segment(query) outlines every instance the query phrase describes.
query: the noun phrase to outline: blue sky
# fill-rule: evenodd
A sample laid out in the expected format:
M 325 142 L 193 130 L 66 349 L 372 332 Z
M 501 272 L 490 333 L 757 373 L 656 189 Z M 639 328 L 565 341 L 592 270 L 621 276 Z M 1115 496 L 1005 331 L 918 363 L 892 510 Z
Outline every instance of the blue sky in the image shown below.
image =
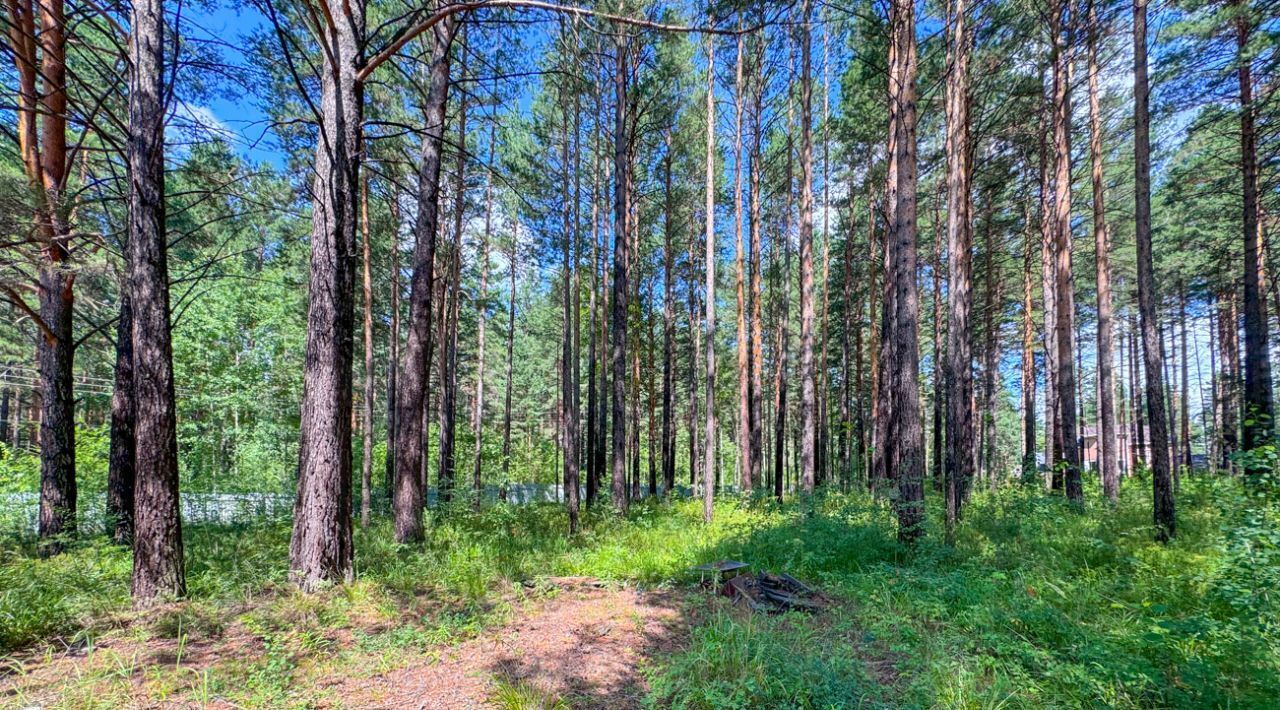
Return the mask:
M 196 112 L 204 109 L 232 134 L 236 151 L 255 163 L 267 162 L 278 167 L 282 166 L 284 157 L 270 128 L 268 117 L 260 105 L 261 98 L 250 92 L 238 98 L 218 95 L 190 109 Z M 221 48 L 223 61 L 233 65 L 243 65 L 245 58 L 243 51 L 250 35 L 265 28 L 267 24 L 266 18 L 253 7 L 242 3 L 217 2 L 209 5 L 188 5 L 182 9 L 185 25 L 184 31 L 195 39 L 219 41 L 226 44 Z

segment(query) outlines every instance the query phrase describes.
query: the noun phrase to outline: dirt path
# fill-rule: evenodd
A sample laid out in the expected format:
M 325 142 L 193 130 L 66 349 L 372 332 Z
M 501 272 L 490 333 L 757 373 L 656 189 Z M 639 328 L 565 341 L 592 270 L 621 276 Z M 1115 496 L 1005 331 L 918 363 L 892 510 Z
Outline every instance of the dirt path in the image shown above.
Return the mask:
M 452 709 L 490 707 L 500 694 L 518 692 L 527 700 L 537 698 L 547 705 L 559 698 L 576 707 L 623 708 L 638 707 L 646 689 L 641 668 L 653 657 L 667 654 L 684 645 L 688 633 L 687 598 L 673 592 L 653 592 L 573 586 L 517 615 L 509 624 L 442 652 L 438 659 L 405 667 L 374 679 L 348 682 L 339 692 L 348 707 Z

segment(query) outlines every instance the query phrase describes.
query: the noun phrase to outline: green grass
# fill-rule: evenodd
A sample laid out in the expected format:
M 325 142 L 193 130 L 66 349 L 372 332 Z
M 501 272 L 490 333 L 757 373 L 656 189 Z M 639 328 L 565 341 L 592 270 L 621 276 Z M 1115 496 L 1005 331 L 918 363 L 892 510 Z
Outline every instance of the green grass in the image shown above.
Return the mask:
M 197 672 L 170 658 L 175 671 L 145 670 L 152 697 L 227 697 L 244 706 L 288 706 L 316 700 L 298 689 L 330 673 L 374 675 L 480 633 L 511 615 L 512 582 L 558 575 L 588 575 L 651 586 L 692 587 L 697 562 L 724 557 L 746 560 L 757 569 L 783 570 L 819 585 L 834 603 L 817 616 L 752 617 L 709 601 L 681 651 L 646 662 L 652 705 L 680 707 L 1273 707 L 1280 694 L 1280 531 L 1275 504 L 1250 496 L 1234 481 L 1190 478 L 1180 491 L 1178 540 L 1166 547 L 1152 542 L 1148 483 L 1130 479 L 1118 507 L 1092 502 L 1081 511 L 1036 490 L 1013 489 L 978 495 L 966 511 L 953 549 L 940 544 L 938 500 L 930 500 L 930 534 L 915 550 L 897 545 L 892 514 L 882 500 L 832 493 L 779 506 L 765 499 L 720 501 L 711 527 L 701 525 L 699 502 L 637 505 L 624 521 L 603 510 L 587 515 L 583 534 L 568 540 L 559 506 L 493 507 L 476 514 L 463 506 L 433 517 L 425 545 L 395 546 L 385 520 L 357 534 L 356 583 L 307 598 L 284 583 L 289 527 L 283 520 L 236 528 L 195 526 L 186 530 L 190 600 L 140 619 L 128 613 L 129 554 L 99 540 L 81 540 L 56 559 L 37 560 L 24 545 L 0 543 L 0 648 L 29 655 L 43 644 L 93 643 L 114 633 L 187 644 L 243 628 L 265 651 Z M 137 659 L 111 659 L 83 678 L 68 679 L 65 697 L 75 706 L 76 688 L 135 675 Z M 539 707 L 560 702 L 511 685 L 495 698 L 509 707 Z M 111 704 L 111 696 L 98 693 L 93 702 Z

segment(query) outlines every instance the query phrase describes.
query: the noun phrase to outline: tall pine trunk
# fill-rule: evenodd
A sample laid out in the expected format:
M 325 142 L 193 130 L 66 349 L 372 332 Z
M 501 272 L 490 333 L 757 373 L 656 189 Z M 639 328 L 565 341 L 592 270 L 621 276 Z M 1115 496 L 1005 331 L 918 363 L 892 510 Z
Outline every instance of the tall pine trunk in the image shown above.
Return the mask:
M 163 0 L 140 0 L 133 4 L 131 20 L 128 164 L 129 172 L 129 229 L 127 251 L 133 323 L 132 327 L 135 397 L 135 500 L 134 559 L 131 589 L 135 607 L 147 607 L 163 599 L 186 594 L 180 511 L 177 444 L 165 214 L 164 151 L 165 89 Z
M 890 300 L 886 313 L 891 313 L 881 348 L 889 407 L 882 413 L 889 419 L 882 445 L 884 462 L 893 462 L 897 493 L 894 503 L 898 519 L 898 538 L 904 542 L 912 542 L 924 534 L 924 458 L 918 386 L 918 298 L 916 280 L 916 158 L 916 91 L 917 53 L 915 33 L 914 4 L 909 0 L 893 0 L 890 11 L 891 42 L 889 75 L 890 93 L 889 233 L 886 246 Z
M 800 415 L 801 422 L 800 461 L 801 488 L 806 494 L 814 491 L 817 465 L 817 400 L 814 352 L 815 306 L 814 302 L 813 217 L 812 94 L 810 30 L 811 4 L 809 0 L 805 0 L 803 7 L 803 21 L 800 27 L 801 63 L 800 91 L 801 125 L 800 165 L 801 175 L 799 220 L 800 292 L 800 378 L 801 382 Z
M 462 293 L 460 266 L 464 235 L 466 198 L 467 120 L 468 103 L 466 93 L 459 92 L 457 159 L 453 180 L 453 232 L 445 267 L 447 275 L 445 287 L 448 293 L 442 331 L 441 346 L 439 432 L 440 443 L 437 482 L 439 500 L 443 503 L 451 502 L 456 483 L 457 365 L 458 323 Z M 459 47 L 465 51 L 465 24 Z M 465 61 L 462 66 L 462 78 L 465 82 Z
M 517 235 L 514 231 L 510 236 L 510 247 L 508 255 L 508 320 L 506 338 L 506 354 L 502 438 L 502 481 L 499 493 L 500 498 L 505 499 L 506 485 L 510 475 L 513 384 L 514 338 L 516 309 L 518 244 Z M 587 492 L 591 493 L 590 486 Z
M 736 325 L 736 344 L 738 391 L 737 443 L 740 465 L 740 487 L 742 492 L 750 492 L 757 483 L 752 478 L 754 463 L 752 459 L 754 453 L 750 445 L 752 384 L 749 365 L 751 343 L 747 331 L 746 264 L 743 237 L 742 119 L 744 104 L 744 38 L 739 34 L 737 41 L 735 77 L 734 156 L 734 205 Z
M 362 407 L 363 424 L 361 494 L 361 527 L 367 527 L 370 521 L 371 509 L 372 470 L 374 424 L 374 389 L 375 385 L 373 331 L 373 297 L 371 263 L 371 251 L 368 206 L 368 176 L 362 176 L 360 200 L 362 243 L 362 292 L 364 304 L 363 323 L 364 367 L 364 389 Z
M 116 358 L 114 370 L 114 385 L 111 402 L 111 420 L 106 505 L 108 533 L 114 543 L 131 546 L 133 542 L 136 439 L 133 341 L 132 336 L 133 319 L 129 283 L 122 282 L 116 340 Z M 5 412 L 0 417 L 3 422 L 9 413 Z
M 1036 467 L 1037 434 L 1036 427 L 1036 376 L 1035 353 L 1034 290 L 1033 274 L 1035 259 L 1035 237 L 1032 227 L 1032 221 L 1028 213 L 1026 221 L 1026 234 L 1024 243 L 1022 309 L 1021 387 L 1023 415 L 1023 437 L 1021 475 L 1024 481 L 1030 481 Z
M 715 337 L 715 269 L 717 258 L 715 234 L 715 163 L 716 153 L 715 130 L 715 36 L 708 36 L 708 69 L 706 111 L 705 200 L 705 320 L 704 327 L 706 379 L 705 388 L 705 458 L 702 487 L 704 522 L 711 523 L 713 512 L 714 478 L 711 473 L 716 467 L 717 429 L 715 400 L 716 368 Z
M 483 464 L 483 427 L 485 399 L 486 343 L 488 300 L 489 247 L 492 229 L 493 183 L 493 155 L 495 151 L 495 122 L 490 124 L 489 139 L 489 165 L 486 171 L 484 224 L 477 256 L 479 272 L 479 289 L 476 302 L 477 316 L 477 342 L 475 391 L 472 414 L 472 431 L 474 446 L 472 469 L 472 483 L 476 509 L 481 505 L 483 490 L 482 472 Z
M 449 83 L 450 49 L 457 24 L 447 18 L 433 29 L 433 43 L 428 74 L 428 88 L 423 110 L 426 133 L 423 139 L 419 169 L 418 208 L 414 231 L 415 243 L 410 281 L 410 312 L 403 364 L 398 380 L 393 508 L 396 542 L 420 542 L 423 536 L 422 516 L 425 494 L 422 475 L 425 462 L 424 412 L 426 408 L 435 288 L 435 258 L 439 228 L 439 199 L 445 112 Z
M 628 506 L 628 492 L 626 482 L 626 407 L 628 290 L 629 243 L 627 197 L 627 176 L 629 168 L 626 113 L 628 98 L 627 75 L 627 42 L 623 33 L 619 32 L 616 39 L 616 48 L 614 84 L 615 94 L 614 157 L 614 250 L 611 331 L 612 408 L 611 491 L 614 508 L 620 513 L 625 513 Z
M 661 443 L 661 467 L 666 496 L 671 496 L 675 483 L 675 462 L 674 385 L 673 343 L 675 327 L 673 280 L 674 252 L 673 238 L 675 229 L 673 221 L 672 170 L 672 136 L 669 130 L 665 137 L 666 150 L 663 162 L 663 196 L 664 211 L 663 234 L 663 314 L 662 368 Z
M 972 402 L 974 394 L 972 362 L 972 329 L 970 318 L 972 307 L 972 210 L 970 157 L 968 76 L 969 40 L 966 0 L 953 0 L 950 9 L 949 68 L 945 93 L 946 111 L 947 196 L 948 208 L 948 305 L 949 317 L 946 377 L 945 493 L 947 539 L 952 541 L 966 487 L 973 474 L 975 441 Z
M 1250 451 L 1269 443 L 1273 430 L 1273 399 L 1270 366 L 1267 311 L 1263 281 L 1263 241 L 1258 218 L 1258 181 L 1257 142 L 1253 96 L 1251 56 L 1248 49 L 1253 28 L 1253 22 L 1247 10 L 1238 13 L 1236 20 L 1237 43 L 1239 50 L 1237 72 L 1240 108 L 1240 135 L 1243 187 L 1242 217 L 1244 248 L 1244 279 L 1243 300 L 1245 341 L 1244 384 L 1244 423 L 1243 450 Z M 1267 472 L 1269 468 L 1245 471 L 1252 477 Z
M 1110 249 L 1108 228 L 1105 217 L 1102 120 L 1100 104 L 1098 45 L 1102 29 L 1099 25 L 1095 1 L 1089 4 L 1088 80 L 1090 128 L 1090 145 L 1093 229 L 1095 241 L 1098 325 L 1097 323 L 1098 425 L 1097 432 L 1099 467 L 1104 495 L 1113 503 L 1118 500 L 1119 480 L 1116 445 L 1115 387 L 1113 369 L 1114 354 L 1112 300 L 1110 281 Z
M 984 321 L 985 339 L 983 359 L 982 449 L 980 453 L 981 459 L 981 472 L 992 491 L 998 486 L 998 473 L 995 461 L 998 452 L 996 423 L 1000 383 L 998 375 L 1000 356 L 1000 333 L 1003 310 L 1003 284 L 997 261 L 993 219 L 994 211 L 993 196 L 989 196 L 985 211 L 984 226 L 984 269 L 985 273 L 984 290 Z
M 1159 541 L 1168 541 L 1175 536 L 1175 512 L 1168 444 L 1168 430 L 1164 404 L 1163 355 L 1156 310 L 1159 301 L 1155 286 L 1150 223 L 1150 154 L 1146 30 L 1147 18 L 1147 0 L 1134 0 L 1134 144 L 1135 166 L 1135 238 L 1137 249 L 1138 288 L 1145 375 L 1145 396 L 1150 433 L 1153 486 L 1153 516 Z
M 750 194 L 748 239 L 749 243 L 750 280 L 747 295 L 747 306 L 749 310 L 750 346 L 748 365 L 750 381 L 749 446 L 751 450 L 749 475 L 755 486 L 763 483 L 764 450 L 763 441 L 764 422 L 762 304 L 761 280 L 762 276 L 761 239 L 762 216 L 761 211 L 761 142 L 762 138 L 761 121 L 763 94 L 762 66 L 763 62 L 763 42 L 757 40 L 755 42 L 752 81 L 753 105 L 749 174 Z
M 1071 104 L 1070 100 L 1071 64 L 1070 52 L 1072 32 L 1068 6 L 1065 2 L 1056 7 L 1050 24 L 1053 35 L 1053 85 L 1054 207 L 1054 259 L 1055 343 L 1057 358 L 1055 374 L 1057 396 L 1059 401 L 1054 466 L 1061 469 L 1067 498 L 1076 503 L 1083 502 L 1080 453 L 1077 431 L 1076 365 L 1074 359 L 1074 333 L 1075 325 L 1071 233 Z
M 1237 452 L 1239 447 L 1240 377 L 1239 334 L 1239 316 L 1234 287 L 1223 290 L 1218 297 L 1218 346 L 1221 352 L 1221 372 L 1219 376 L 1218 401 L 1220 427 L 1219 438 L 1221 466 L 1231 468 L 1231 455 Z
M 779 241 L 783 252 L 783 270 L 781 276 L 782 284 L 780 324 L 777 339 L 774 394 L 774 496 L 781 503 L 785 487 L 785 460 L 788 402 L 787 398 L 790 313 L 791 292 L 790 287 L 791 270 L 790 243 L 791 220 L 793 203 L 793 148 L 790 130 L 786 142 L 786 166 L 784 227 Z M 791 110 L 789 105 L 787 125 L 792 126 Z
M 76 532 L 77 489 L 76 484 L 73 373 L 74 346 L 73 323 L 75 273 L 71 268 L 71 228 L 65 220 L 62 202 L 68 172 L 67 125 L 68 106 L 66 56 L 66 21 L 63 0 L 20 0 L 8 5 L 7 29 L 18 82 L 15 113 L 18 149 L 32 193 L 44 196 L 34 214 L 34 235 L 40 246 L 40 260 L 37 268 L 38 306 L 33 310 L 10 289 L 7 296 L 39 325 L 37 339 L 39 422 L 37 440 L 40 450 L 40 504 L 38 526 L 42 554 L 55 554 L 62 549 L 62 537 Z
M 564 455 L 564 478 L 565 500 L 569 521 L 569 535 L 576 535 L 579 530 L 578 389 L 574 363 L 578 357 L 574 347 L 574 333 L 573 324 L 576 317 L 573 306 L 574 265 L 572 244 L 576 228 L 572 218 L 569 173 L 571 166 L 569 155 L 570 149 L 569 124 L 566 117 L 562 157 L 562 208 L 563 314 L 561 364 L 562 404 L 562 444 Z
M 397 410 L 396 401 L 400 346 L 400 255 L 400 213 L 397 195 L 393 194 L 390 204 L 393 228 L 390 249 L 390 326 L 388 336 L 387 380 L 386 395 L 387 400 L 386 419 L 387 423 L 386 442 L 387 447 L 384 476 L 387 495 L 390 499 L 395 478 L 395 450 L 397 419 Z
M 933 366 L 932 433 L 930 473 L 935 491 L 941 492 L 945 491 L 944 446 L 946 382 L 942 340 L 943 334 L 942 284 L 944 228 L 941 221 L 941 197 L 935 198 L 934 223 L 934 259 L 932 267 L 932 298 L 933 322 L 932 345 Z

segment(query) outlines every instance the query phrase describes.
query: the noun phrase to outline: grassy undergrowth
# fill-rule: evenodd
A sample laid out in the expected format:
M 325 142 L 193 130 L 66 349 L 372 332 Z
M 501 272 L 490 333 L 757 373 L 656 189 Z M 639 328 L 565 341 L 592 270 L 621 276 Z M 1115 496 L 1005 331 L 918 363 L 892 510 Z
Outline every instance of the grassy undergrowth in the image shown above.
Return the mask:
M 115 706 L 135 692 L 138 677 L 152 700 L 227 698 L 240 705 L 272 707 L 334 701 L 325 679 L 376 675 L 476 634 L 508 617 L 523 592 L 511 582 L 552 575 L 588 575 L 645 585 L 692 586 L 692 564 L 721 557 L 743 559 L 758 569 L 784 570 L 819 585 L 836 603 L 819 616 L 749 617 L 713 603 L 696 619 L 685 650 L 646 663 L 653 705 L 665 707 L 839 707 L 863 705 L 974 707 L 1273 707 L 1280 695 L 1280 599 L 1276 599 L 1280 543 L 1275 507 L 1249 498 L 1235 481 L 1187 479 L 1179 496 L 1179 539 L 1168 547 L 1152 543 L 1147 484 L 1130 480 L 1118 508 L 1093 502 L 1080 511 L 1031 489 L 979 495 L 967 510 L 954 549 L 942 546 L 937 528 L 913 551 L 898 546 L 886 504 L 861 495 L 828 494 L 780 507 L 767 500 L 721 501 L 712 526 L 702 526 L 698 501 L 636 506 L 625 521 L 603 512 L 589 514 L 582 536 L 566 540 L 564 514 L 558 506 L 494 507 L 477 514 L 461 507 L 433 519 L 425 546 L 394 546 L 386 521 L 357 533 L 356 582 L 312 597 L 297 595 L 284 583 L 289 527 L 283 520 L 246 527 L 194 527 L 186 530 L 190 600 L 139 619 L 128 613 L 129 553 L 96 540 L 79 541 L 62 557 L 37 561 L 20 545 L 0 546 L 0 649 L 14 654 L 8 664 L 14 697 L 56 695 L 63 706 Z M 107 648 L 75 675 L 35 687 L 41 648 L 82 647 L 88 659 L 103 639 L 128 638 L 166 647 L 167 657 L 114 657 Z M 232 651 L 216 659 L 190 657 L 210 638 Z

